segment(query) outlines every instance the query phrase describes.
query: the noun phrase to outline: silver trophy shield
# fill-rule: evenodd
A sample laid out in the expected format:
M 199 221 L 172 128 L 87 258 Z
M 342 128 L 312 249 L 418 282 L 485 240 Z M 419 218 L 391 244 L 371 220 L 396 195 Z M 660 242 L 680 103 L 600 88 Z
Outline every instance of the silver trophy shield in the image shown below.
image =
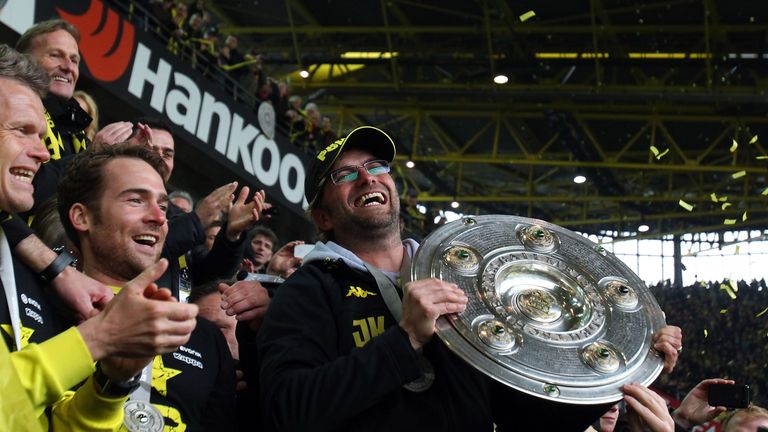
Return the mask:
M 600 246 L 569 230 L 541 220 L 505 215 L 468 216 L 438 228 L 424 240 L 411 262 L 410 280 L 437 278 L 455 283 L 468 295 L 468 305 L 463 313 L 444 316 L 437 321 L 437 334 L 453 352 L 477 369 L 512 388 L 541 398 L 572 404 L 597 404 L 619 401 L 623 396 L 619 388 L 625 383 L 637 382 L 647 386 L 660 374 L 663 364 L 661 357 L 652 347 L 653 333 L 665 325 L 663 312 L 643 281 L 617 258 Z

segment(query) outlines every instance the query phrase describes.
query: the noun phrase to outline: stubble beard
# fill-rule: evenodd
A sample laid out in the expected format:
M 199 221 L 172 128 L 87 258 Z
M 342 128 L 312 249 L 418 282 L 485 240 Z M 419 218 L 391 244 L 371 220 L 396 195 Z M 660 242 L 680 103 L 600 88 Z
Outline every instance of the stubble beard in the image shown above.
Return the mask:
M 91 244 L 93 255 L 99 261 L 98 266 L 103 273 L 117 280 L 128 281 L 136 277 L 148 267 L 159 259 L 159 255 L 154 257 L 154 260 L 143 255 L 139 255 L 133 250 L 122 251 L 118 250 L 112 245 L 97 241 Z

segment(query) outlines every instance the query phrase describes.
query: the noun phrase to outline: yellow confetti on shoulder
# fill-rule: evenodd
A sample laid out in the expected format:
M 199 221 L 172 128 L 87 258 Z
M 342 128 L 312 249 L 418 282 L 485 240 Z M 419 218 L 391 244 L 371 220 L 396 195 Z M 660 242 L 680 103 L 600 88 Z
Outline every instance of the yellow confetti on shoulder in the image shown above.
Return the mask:
M 678 204 L 689 212 L 692 211 L 694 206 L 682 200 L 679 200 Z
M 724 202 L 728 200 L 728 197 L 726 196 L 722 196 L 724 197 L 720 197 L 719 200 L 720 202 Z
M 533 17 L 536 16 L 535 12 L 531 10 L 530 10 L 526 12 L 519 17 L 522 23 Z
M 735 219 L 724 219 L 723 223 L 726 225 L 732 225 L 736 224 L 737 220 Z
M 742 216 L 742 221 L 746 221 L 747 219 L 747 211 L 745 211 Z
M 728 310 L 726 309 L 722 309 L 718 312 L 720 312 L 720 314 L 727 314 Z
M 718 199 L 715 193 L 714 192 L 710 194 L 710 199 L 711 197 L 712 202 L 718 202 Z
M 730 176 L 734 179 L 740 178 L 746 175 L 746 171 L 744 170 L 740 171 L 732 174 L 732 176 Z
M 757 134 L 755 135 L 750 139 L 749 144 L 753 144 L 757 142 L 758 140 L 758 136 Z
M 768 307 L 765 308 L 754 317 L 758 318 L 761 317 L 763 315 L 767 312 L 768 312 Z
M 703 334 L 704 332 L 704 337 L 707 338 L 708 336 L 708 330 L 706 329 L 704 329 Z
M 735 152 L 738 147 L 738 143 L 734 138 L 732 141 L 732 146 L 731 144 L 730 151 L 731 153 Z
M 721 210 L 724 210 L 733 204 L 726 202 L 721 205 Z
M 738 286 L 734 280 L 730 279 L 728 281 L 730 286 L 734 292 L 738 292 Z

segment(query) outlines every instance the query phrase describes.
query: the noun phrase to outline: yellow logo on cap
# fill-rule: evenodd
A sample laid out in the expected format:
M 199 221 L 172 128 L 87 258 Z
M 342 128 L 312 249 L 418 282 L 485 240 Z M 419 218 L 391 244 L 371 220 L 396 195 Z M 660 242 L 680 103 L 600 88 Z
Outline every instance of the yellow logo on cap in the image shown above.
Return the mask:
M 337 140 L 329 145 L 317 155 L 317 159 L 321 161 L 324 161 L 327 153 L 336 150 L 341 144 L 344 140 L 343 138 Z

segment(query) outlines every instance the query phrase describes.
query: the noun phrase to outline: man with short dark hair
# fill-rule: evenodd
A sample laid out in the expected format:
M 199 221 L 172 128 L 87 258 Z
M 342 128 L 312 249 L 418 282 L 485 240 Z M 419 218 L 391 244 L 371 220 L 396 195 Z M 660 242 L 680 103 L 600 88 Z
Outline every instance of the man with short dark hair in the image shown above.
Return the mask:
M 247 250 L 245 256 L 246 263 L 248 264 L 248 271 L 256 273 L 265 273 L 268 265 L 273 255 L 274 249 L 278 240 L 276 235 L 271 229 L 261 226 L 257 226 L 248 233 L 248 241 L 246 246 Z
M 119 286 L 159 260 L 168 229 L 165 214 L 169 202 L 163 181 L 166 165 L 156 154 L 145 147 L 125 144 L 110 147 L 98 152 L 87 152 L 75 157 L 59 187 L 59 213 L 69 238 L 81 248 L 83 272 L 107 285 Z M 151 391 L 134 394 L 130 401 L 156 407 L 168 427 L 193 430 L 228 430 L 232 427 L 235 382 L 233 365 L 227 344 L 218 328 L 209 321 L 198 317 L 196 326 L 188 342 L 171 353 L 154 357 L 150 373 L 143 374 L 151 378 Z M 126 409 L 130 416 L 130 405 Z

